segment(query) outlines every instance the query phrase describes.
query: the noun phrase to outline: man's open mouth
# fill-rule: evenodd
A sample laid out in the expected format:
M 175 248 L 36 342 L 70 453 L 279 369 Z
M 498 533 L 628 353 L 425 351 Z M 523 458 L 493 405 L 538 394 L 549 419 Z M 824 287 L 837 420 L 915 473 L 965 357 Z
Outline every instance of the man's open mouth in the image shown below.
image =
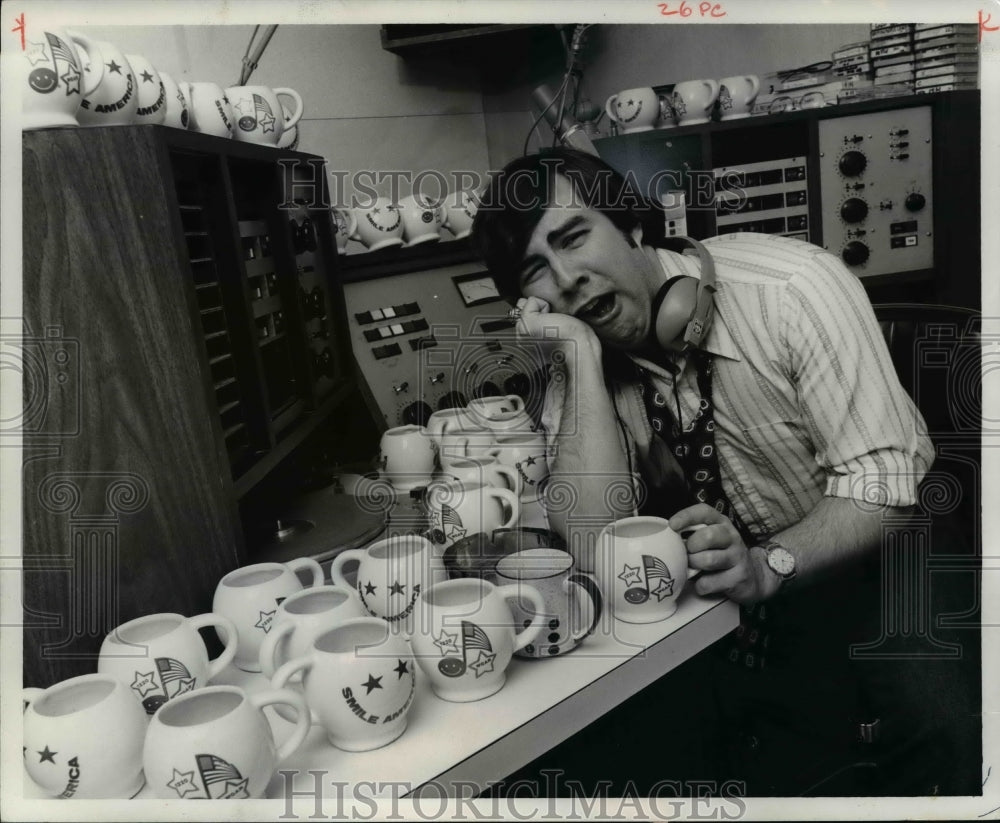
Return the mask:
M 613 294 L 598 296 L 582 306 L 577 312 L 578 317 L 588 322 L 598 322 L 611 313 L 615 306 L 615 298 Z

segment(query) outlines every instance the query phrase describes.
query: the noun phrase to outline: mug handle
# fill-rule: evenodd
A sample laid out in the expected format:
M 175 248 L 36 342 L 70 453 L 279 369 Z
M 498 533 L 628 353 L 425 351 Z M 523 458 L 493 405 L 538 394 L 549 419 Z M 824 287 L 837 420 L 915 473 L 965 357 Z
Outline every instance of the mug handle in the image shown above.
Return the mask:
M 586 574 L 574 573 L 568 578 L 567 583 L 572 586 L 582 590 L 586 596 L 592 615 L 589 625 L 582 631 L 573 633 L 573 641 L 579 641 L 593 633 L 600 619 L 603 609 L 603 597 L 599 587 L 595 581 Z
M 755 75 L 747 75 L 746 79 L 750 80 L 751 86 L 751 90 L 744 103 L 748 103 L 756 98 L 759 92 L 760 86 L 760 79 Z
M 358 230 L 359 220 L 356 214 L 357 209 L 350 209 L 349 211 L 352 216 L 354 229 L 351 233 L 349 237 L 350 240 L 361 241 L 362 239 Z
M 322 568 L 318 562 L 310 557 L 301 557 L 289 561 L 285 564 L 290 570 L 294 572 L 300 569 L 309 569 L 312 573 L 312 582 L 307 588 L 323 585 L 324 575 Z
M 238 632 L 233 622 L 228 618 L 222 615 L 213 613 L 206 613 L 196 616 L 187 618 L 188 624 L 195 630 L 210 627 L 215 627 L 217 636 L 224 642 L 225 646 L 221 654 L 213 660 L 209 661 L 206 677 L 210 681 L 232 662 L 236 654 L 238 642 Z
M 277 751 L 277 760 L 276 765 L 284 760 L 301 746 L 310 730 L 312 724 L 311 713 L 303 697 L 290 689 L 281 688 L 275 690 L 249 695 L 249 700 L 261 711 L 265 705 L 274 705 L 277 712 L 287 719 L 287 712 L 281 712 L 278 706 L 290 706 L 295 710 L 296 716 L 294 721 L 296 726 L 292 734 Z
M 330 570 L 331 579 L 333 583 L 349 590 L 354 587 L 351 587 L 343 573 L 343 567 L 348 561 L 353 560 L 362 561 L 366 554 L 364 550 L 358 549 L 349 549 L 340 553 L 334 557 L 331 563 Z
M 606 102 L 606 112 L 611 120 L 616 123 L 620 122 L 613 111 L 617 102 L 619 95 L 616 93 L 609 97 Z
M 710 111 L 713 106 L 714 106 L 720 91 L 720 85 L 717 80 L 710 78 L 704 81 L 709 89 L 710 95 L 710 102 L 706 107 L 706 112 Z
M 506 480 L 513 494 L 519 498 L 522 490 L 522 484 L 520 475 L 511 467 L 505 464 L 497 462 L 492 467 L 498 474 Z
M 294 623 L 286 621 L 281 623 L 266 634 L 259 651 L 259 661 L 262 673 L 269 678 L 273 677 L 278 667 L 277 658 L 278 644 L 294 630 Z M 279 689 L 284 683 L 274 687 Z
M 341 212 L 344 215 L 347 222 L 347 228 L 346 233 L 349 239 L 356 233 L 357 227 L 357 219 L 352 209 L 342 209 Z
M 499 501 L 509 507 L 510 513 L 506 521 L 498 527 L 504 529 L 513 527 L 516 523 L 520 515 L 519 498 L 511 490 L 489 487 L 486 490 L 488 495 L 493 497 Z
M 671 96 L 662 92 L 657 94 L 658 106 L 661 116 L 658 116 L 658 122 L 662 123 L 666 123 L 670 120 L 676 121 L 671 100 Z
M 304 111 L 303 101 L 298 92 L 293 89 L 286 87 L 280 87 L 272 89 L 277 97 L 284 95 L 293 98 L 296 104 L 295 112 L 288 118 L 284 120 L 283 127 L 283 131 L 291 128 L 298 123 Z
M 527 598 L 531 602 L 534 612 L 534 616 L 529 626 L 515 636 L 514 651 L 517 651 L 534 642 L 546 627 L 545 618 L 545 603 L 540 593 L 531 584 L 508 584 L 496 587 L 497 592 L 506 600 L 511 600 Z
M 100 58 L 100 52 L 94 41 L 90 38 L 73 31 L 66 31 L 75 46 L 83 50 L 86 54 L 89 62 L 90 72 L 82 72 L 84 80 L 81 97 L 87 97 L 94 91 L 103 79 L 105 66 L 103 60 L 94 57 Z M 88 83 L 88 79 L 93 82 Z M 83 68 L 81 60 L 81 69 Z
M 24 704 L 23 709 L 26 709 L 32 702 L 43 694 L 44 694 L 45 689 L 37 687 L 26 687 L 22 689 L 22 700 Z
M 504 397 L 503 400 L 510 402 L 513 407 L 512 411 L 515 413 L 524 411 L 525 405 L 523 399 L 518 395 L 511 394 Z

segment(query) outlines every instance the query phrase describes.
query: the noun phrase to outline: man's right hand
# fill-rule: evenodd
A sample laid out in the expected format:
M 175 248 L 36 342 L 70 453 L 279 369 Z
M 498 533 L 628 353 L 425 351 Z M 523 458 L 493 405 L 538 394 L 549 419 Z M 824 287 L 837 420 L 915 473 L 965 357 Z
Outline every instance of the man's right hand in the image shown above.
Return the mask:
M 582 346 L 598 360 L 601 354 L 601 344 L 597 336 L 587 323 L 570 315 L 554 313 L 547 302 L 537 297 L 521 297 L 515 305 L 521 310 L 521 316 L 516 325 L 516 330 L 519 337 L 529 338 L 547 348 L 551 346 L 551 351 L 561 351 L 570 356 L 570 348 Z

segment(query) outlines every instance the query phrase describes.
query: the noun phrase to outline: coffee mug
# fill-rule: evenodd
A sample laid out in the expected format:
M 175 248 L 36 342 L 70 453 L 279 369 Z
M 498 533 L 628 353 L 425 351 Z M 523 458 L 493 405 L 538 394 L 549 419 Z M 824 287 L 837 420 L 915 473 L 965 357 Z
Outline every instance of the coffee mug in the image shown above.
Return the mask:
M 236 569 L 223 577 L 217 585 L 213 601 L 213 613 L 229 618 L 236 627 L 238 642 L 234 663 L 239 669 L 252 672 L 259 671 L 260 646 L 270 629 L 278 608 L 284 599 L 303 589 L 303 585 L 296 573 L 298 569 L 312 572 L 312 587 L 321 585 L 324 579 L 323 570 L 313 558 L 303 557 L 284 563 L 268 562 L 255 564 Z M 224 643 L 227 638 L 220 636 Z
M 679 125 L 690 125 L 708 122 L 713 107 L 719 95 L 720 87 L 719 82 L 713 79 L 700 79 L 677 83 L 673 89 L 671 97 L 671 105 L 677 118 Z
M 236 686 L 212 686 L 187 694 L 167 704 L 151 719 L 142 751 L 142 763 L 148 785 L 158 799 L 245 799 L 262 797 L 277 765 L 299 748 L 310 730 L 310 715 L 303 697 L 288 689 L 263 691 L 249 695 Z M 276 746 L 269 722 L 262 711 L 266 705 L 287 705 L 295 712 L 295 728 L 280 747 Z
M 345 565 L 352 560 L 357 561 L 356 588 L 364 607 L 370 615 L 380 618 L 404 632 L 412 632 L 415 605 L 420 593 L 446 577 L 443 563 L 430 542 L 419 534 L 394 535 L 379 541 L 364 549 L 348 549 L 335 556 L 330 567 L 330 576 L 335 586 L 351 588 L 344 572 Z
M 549 474 L 548 464 L 549 450 L 544 432 L 516 433 L 497 433 L 493 452 L 500 463 L 510 466 L 517 473 L 521 482 L 520 498 L 522 502 L 537 502 L 543 494 Z
M 166 110 L 166 88 L 158 71 L 145 57 L 135 54 L 127 54 L 126 57 L 133 71 L 136 80 L 137 94 L 137 108 L 134 122 L 139 125 L 154 124 L 162 124 L 165 118 Z
M 424 427 L 415 425 L 405 425 L 386 430 L 380 440 L 380 455 L 379 460 L 380 472 L 396 489 L 409 490 L 427 485 L 434 470 L 435 462 L 435 452 L 432 439 L 428 436 Z
M 101 78 L 91 93 L 85 94 L 77 114 L 79 124 L 87 126 L 129 125 L 135 123 L 138 104 L 137 79 L 127 59 L 118 47 L 107 41 L 93 39 L 78 33 L 70 32 L 71 39 L 83 47 L 78 52 L 82 61 L 84 74 L 100 71 L 95 64 L 103 63 Z
M 641 516 L 621 519 L 607 525 L 598 536 L 594 570 L 598 583 L 607 599 L 610 612 L 616 619 L 631 623 L 651 623 L 668 618 L 676 611 L 678 598 L 688 579 L 688 557 L 684 541 L 679 534 L 671 529 L 667 520 L 658 517 Z
M 447 196 L 445 203 L 446 213 L 445 227 L 458 239 L 468 237 L 471 233 L 473 221 L 478 210 L 479 198 L 475 190 L 463 190 Z
M 226 617 L 212 613 L 189 617 L 172 613 L 159 613 L 136 618 L 117 627 L 103 641 L 98 662 L 98 672 L 115 676 L 126 686 L 149 714 L 153 714 L 166 702 L 194 689 L 203 687 L 234 660 L 238 637 L 234 624 Z M 211 626 L 223 630 L 218 635 L 227 637 L 225 648 L 217 658 L 210 660 L 205 644 L 197 630 Z
M 412 246 L 441 239 L 441 231 L 445 218 L 445 211 L 443 203 L 435 203 L 425 196 L 418 194 L 412 194 L 401 199 L 399 205 L 399 209 L 403 225 L 403 234 L 406 246 Z
M 64 126 L 79 126 L 77 115 L 84 96 L 92 94 L 101 82 L 105 68 L 102 59 L 87 57 L 88 45 L 62 29 L 46 26 L 31 36 L 26 36 L 25 49 L 14 63 L 18 71 L 17 79 L 22 92 L 22 128 L 26 130 Z M 84 71 L 85 64 L 93 69 L 88 73 Z
M 740 119 L 749 117 L 760 88 L 760 79 L 754 75 L 742 75 L 724 78 L 719 81 L 718 101 L 721 120 L 727 120 Z
M 359 752 L 380 748 L 397 739 L 406 730 L 408 713 L 416 689 L 415 664 L 406 639 L 392 633 L 385 621 L 371 617 L 349 619 L 316 635 L 306 652 L 281 666 L 271 678 L 272 688 L 280 689 L 300 672 L 305 698 L 310 710 L 312 723 L 323 727 L 331 744 L 344 751 Z
M 503 414 L 518 413 L 525 410 L 524 400 L 518 395 L 511 394 L 504 396 L 492 396 L 473 399 L 467 405 L 467 410 L 474 423 L 479 427 L 484 428 L 488 427 L 490 419 Z
M 303 114 L 303 104 L 301 96 L 293 89 L 285 87 L 272 88 L 261 85 L 227 86 L 225 93 L 235 117 L 233 135 L 237 140 L 265 145 L 278 145 L 283 132 L 296 126 Z M 291 113 L 286 116 L 286 110 L 278 98 L 282 96 L 290 97 L 295 103 Z
M 471 577 L 438 583 L 420 595 L 418 630 L 411 638 L 411 645 L 418 664 L 428 677 L 434 692 L 443 699 L 454 702 L 470 702 L 482 699 L 499 691 L 505 683 L 507 668 L 515 651 L 537 642 L 545 628 L 543 613 L 545 608 L 541 595 L 530 587 L 496 586 L 486 580 Z M 520 598 L 526 600 L 536 615 L 520 633 L 516 633 L 516 621 L 509 603 Z
M 182 81 L 179 86 L 188 103 L 189 119 L 189 129 L 205 134 L 226 138 L 233 137 L 234 127 L 234 113 L 221 87 L 214 82 L 194 82 Z
M 189 115 L 187 102 L 178 85 L 169 74 L 161 71 L 160 78 L 165 90 L 165 100 L 164 125 L 187 130 L 189 122 Z
M 497 584 L 535 590 L 540 594 L 544 603 L 543 620 L 546 630 L 540 635 L 537 643 L 528 644 L 515 653 L 519 656 L 543 659 L 564 654 L 577 646 L 594 630 L 600 617 L 603 599 L 595 582 L 587 575 L 574 573 L 574 558 L 566 552 L 553 548 L 535 548 L 508 554 L 496 562 L 495 571 Z M 512 602 L 512 611 L 516 620 L 526 627 L 537 614 L 530 605 L 519 599 Z
M 95 673 L 83 675 L 59 682 L 46 689 L 24 688 L 23 739 L 25 768 L 32 779 L 48 796 L 64 798 L 130 798 L 139 792 L 144 782 L 141 757 L 148 716 L 126 686 L 110 674 Z
M 520 495 L 521 487 L 520 477 L 514 469 L 498 461 L 496 457 L 488 456 L 469 458 L 457 457 L 450 460 L 446 469 L 443 468 L 441 477 L 447 482 L 453 479 L 467 486 L 483 485 L 508 489 L 515 495 Z
M 356 229 L 349 239 L 361 241 L 371 251 L 392 246 L 402 245 L 403 226 L 401 212 L 388 198 L 379 197 L 368 207 L 355 207 L 353 210 L 356 221 Z
M 482 422 L 484 427 L 494 432 L 499 436 L 503 434 L 526 434 L 535 432 L 535 424 L 528 412 L 522 408 L 521 410 L 490 413 Z
M 425 499 L 431 541 L 442 550 L 466 535 L 482 532 L 488 534 L 499 528 L 509 528 L 517 523 L 520 513 L 520 505 L 517 495 L 505 488 L 498 488 L 486 485 L 481 482 L 469 483 L 436 479 L 427 488 Z
M 624 90 L 610 96 L 606 102 L 605 109 L 610 119 L 617 124 L 623 133 L 639 132 L 653 129 L 660 116 L 661 97 L 655 90 L 649 87 Z
M 478 428 L 474 423 L 467 409 L 463 408 L 448 408 L 433 412 L 428 419 L 425 428 L 427 433 L 431 438 L 436 449 L 440 450 L 444 434 L 448 431 L 454 431 Z
M 332 626 L 351 618 L 364 616 L 368 613 L 354 589 L 325 585 L 302 590 L 288 597 L 280 604 L 271 629 L 261 645 L 259 659 L 261 672 L 268 678 L 272 677 L 277 669 L 287 661 L 305 654 L 316 636 Z
M 446 428 L 441 435 L 438 457 L 440 468 L 446 472 L 452 460 L 496 456 L 496 436 L 491 430 L 480 428 Z
M 356 222 L 356 218 L 354 212 L 348 209 L 336 208 L 332 208 L 331 211 L 336 231 L 335 232 L 338 254 L 345 254 L 347 244 L 356 231 L 357 227 Z

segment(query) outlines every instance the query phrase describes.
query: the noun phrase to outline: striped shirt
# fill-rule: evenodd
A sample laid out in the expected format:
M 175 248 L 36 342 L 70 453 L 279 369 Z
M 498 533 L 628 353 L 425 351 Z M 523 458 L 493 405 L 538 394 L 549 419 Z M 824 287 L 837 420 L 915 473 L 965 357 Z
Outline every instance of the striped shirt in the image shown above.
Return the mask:
M 717 281 L 714 320 L 700 347 L 714 355 L 713 391 L 716 442 L 724 490 L 746 526 L 756 534 L 775 533 L 801 520 L 823 496 L 850 498 L 869 505 L 907 506 L 915 503 L 917 486 L 935 456 L 923 419 L 899 382 L 869 301 L 858 279 L 834 255 L 801 240 L 740 232 L 703 241 L 714 261 Z M 614 382 L 615 401 L 629 444 L 625 443 L 643 480 L 654 488 L 662 486 L 677 466 L 661 439 L 653 434 L 636 381 L 629 375 Z M 694 368 L 680 357 L 675 399 L 674 375 L 654 363 L 632 356 L 632 360 L 651 374 L 654 387 L 669 399 L 672 412 L 679 401 L 682 423 L 693 419 L 700 399 Z M 658 256 L 667 278 L 683 274 L 699 277 L 699 258 L 659 249 Z M 557 433 L 561 382 L 553 381 L 542 423 L 551 434 Z

